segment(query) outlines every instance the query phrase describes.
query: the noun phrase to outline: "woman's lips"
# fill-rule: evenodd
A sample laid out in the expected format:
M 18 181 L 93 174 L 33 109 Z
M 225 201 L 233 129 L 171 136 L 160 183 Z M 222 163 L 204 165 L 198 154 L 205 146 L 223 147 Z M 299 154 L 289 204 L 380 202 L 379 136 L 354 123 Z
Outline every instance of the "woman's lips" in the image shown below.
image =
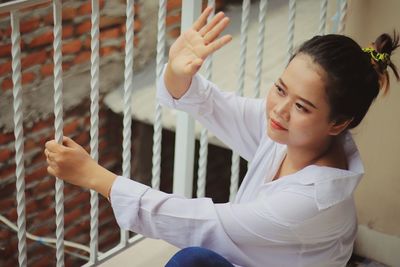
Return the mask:
M 287 129 L 285 128 L 280 124 L 276 121 L 272 119 L 270 119 L 270 121 L 271 127 L 278 130 L 287 131 Z

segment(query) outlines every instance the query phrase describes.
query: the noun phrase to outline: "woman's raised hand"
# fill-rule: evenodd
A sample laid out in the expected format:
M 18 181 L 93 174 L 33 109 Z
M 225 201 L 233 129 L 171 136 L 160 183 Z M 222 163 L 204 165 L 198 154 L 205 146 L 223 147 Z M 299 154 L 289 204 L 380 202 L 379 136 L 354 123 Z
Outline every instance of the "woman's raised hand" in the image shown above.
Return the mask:
M 169 60 L 165 80 L 167 88 L 174 97 L 179 98 L 188 89 L 192 77 L 199 70 L 207 56 L 208 56 L 232 40 L 231 35 L 226 35 L 219 37 L 220 35 L 229 23 L 229 18 L 222 12 L 220 12 L 214 16 L 208 24 L 207 19 L 213 9 L 211 7 L 207 7 L 190 29 L 181 34 L 181 35 L 172 45 L 169 52 Z

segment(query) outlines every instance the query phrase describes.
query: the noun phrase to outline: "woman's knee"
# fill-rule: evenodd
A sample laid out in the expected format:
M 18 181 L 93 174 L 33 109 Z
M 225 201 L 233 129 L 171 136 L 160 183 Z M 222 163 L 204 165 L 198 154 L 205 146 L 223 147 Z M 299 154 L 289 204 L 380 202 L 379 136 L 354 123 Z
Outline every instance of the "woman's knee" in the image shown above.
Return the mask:
M 187 247 L 177 252 L 170 260 L 167 264 L 166 267 L 208 267 L 221 267 L 230 266 L 228 267 L 234 266 L 225 259 L 225 258 L 218 254 L 208 249 L 203 248 L 199 247 Z

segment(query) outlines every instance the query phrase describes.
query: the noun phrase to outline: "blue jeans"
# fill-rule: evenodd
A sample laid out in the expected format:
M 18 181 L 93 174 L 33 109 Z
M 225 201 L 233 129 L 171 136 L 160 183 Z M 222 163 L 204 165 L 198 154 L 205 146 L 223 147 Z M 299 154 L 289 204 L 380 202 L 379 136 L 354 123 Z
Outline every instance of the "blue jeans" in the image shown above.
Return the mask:
M 204 248 L 198 247 L 189 247 L 181 250 L 176 253 L 167 263 L 164 267 L 233 267 L 233 265 L 220 255 L 210 250 Z

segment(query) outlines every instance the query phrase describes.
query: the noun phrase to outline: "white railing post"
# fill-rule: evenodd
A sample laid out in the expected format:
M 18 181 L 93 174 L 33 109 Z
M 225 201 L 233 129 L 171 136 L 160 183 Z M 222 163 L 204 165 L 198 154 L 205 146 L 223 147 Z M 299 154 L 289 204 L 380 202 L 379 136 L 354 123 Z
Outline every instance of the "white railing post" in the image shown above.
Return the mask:
M 193 176 L 194 154 L 194 147 L 195 143 L 194 134 L 194 130 L 195 124 L 194 119 L 184 112 L 178 112 L 176 126 L 175 148 L 174 167 L 174 172 L 173 193 L 188 197 L 192 197 Z M 189 0 L 183 0 L 182 5 L 182 11 L 181 30 L 182 32 L 189 28 L 200 14 L 202 1 L 196 0 L 197 1 Z
M 63 88 L 62 71 L 62 5 L 61 0 L 53 0 L 53 11 L 54 25 L 53 29 L 54 37 L 53 45 L 54 53 L 53 57 L 54 59 L 54 112 L 55 118 L 54 122 L 55 132 L 55 139 L 57 143 L 62 144 L 63 136 L 63 97 L 62 92 Z M 59 267 L 64 266 L 64 192 L 63 194 L 64 184 L 63 180 L 56 178 L 55 189 L 55 194 L 56 228 L 56 262 L 57 260 L 56 266 Z
M 11 35 L 12 45 L 12 68 L 13 92 L 14 124 L 15 146 L 16 180 L 17 198 L 17 211 L 18 217 L 17 221 L 18 229 L 18 256 L 19 266 L 23 267 L 27 266 L 27 252 L 26 235 L 25 186 L 24 150 L 23 116 L 22 99 L 21 72 L 21 52 L 20 45 L 21 41 L 20 34 L 20 28 L 19 11 L 11 11 L 11 25 L 12 31 Z

